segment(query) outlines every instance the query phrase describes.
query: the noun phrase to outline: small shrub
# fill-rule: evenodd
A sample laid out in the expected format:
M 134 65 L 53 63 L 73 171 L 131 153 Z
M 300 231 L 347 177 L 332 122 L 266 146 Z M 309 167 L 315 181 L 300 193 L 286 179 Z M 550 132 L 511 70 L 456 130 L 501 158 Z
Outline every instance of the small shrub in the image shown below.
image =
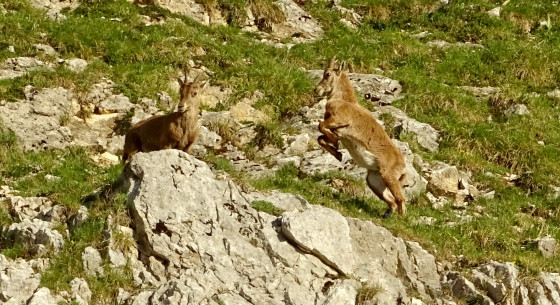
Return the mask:
M 382 291 L 382 288 L 377 285 L 373 285 L 366 283 L 359 289 L 356 298 L 356 305 L 363 305 L 368 304 L 368 301 L 372 300 L 378 293 Z
M 60 121 L 60 125 L 63 126 L 67 126 L 70 120 L 70 116 L 67 114 L 62 115 L 59 119 Z
M 19 243 L 10 243 L 7 248 L 3 249 L 1 253 L 5 256 L 13 259 L 21 257 L 26 257 L 28 253 L 28 252 L 27 248 L 23 245 Z
M 283 140 L 280 133 L 278 125 L 273 123 L 260 123 L 255 128 L 256 135 L 250 143 L 251 146 L 256 147 L 263 148 L 269 144 L 281 148 L 284 144 Z
M 234 173 L 235 169 L 232 164 L 230 160 L 223 157 L 212 155 L 209 158 L 209 162 L 213 164 L 216 170 L 222 170 L 230 174 Z
M 132 118 L 134 115 L 134 111 L 130 111 L 120 119 L 119 120 L 115 122 L 115 125 L 114 130 L 117 135 L 126 135 L 126 134 L 131 127 L 132 129 Z
M 511 98 L 502 93 L 496 93 L 490 97 L 488 103 L 491 109 L 492 114 L 496 117 L 502 119 L 504 118 L 505 114 L 506 111 L 515 104 L 515 101 Z
M 17 137 L 14 132 L 11 131 L 6 129 L 0 128 L 0 145 L 7 146 L 8 148 L 14 146 L 17 142 Z
M 221 136 L 223 141 L 233 143 L 237 137 L 237 129 L 232 121 L 228 120 L 220 120 L 218 121 L 212 122 L 212 123 L 208 125 L 208 129 L 216 133 Z
M 283 12 L 273 1 L 269 0 L 250 0 L 250 8 L 257 22 L 257 25 L 262 24 L 269 25 L 273 23 L 280 23 L 285 21 L 286 17 Z M 267 26 L 264 27 L 266 30 Z
M 484 297 L 483 299 L 482 295 L 476 295 L 478 296 L 471 297 L 466 300 L 466 303 L 469 305 L 485 304 L 484 303 Z
M 6 212 L 2 209 L 0 209 L 0 232 L 11 225 L 13 222 L 13 220 L 11 216 Z
M 280 209 L 276 207 L 271 203 L 267 201 L 257 200 L 259 201 L 253 201 L 251 205 L 252 207 L 258 211 L 261 211 L 275 216 L 279 216 L 285 211 L 282 209 Z

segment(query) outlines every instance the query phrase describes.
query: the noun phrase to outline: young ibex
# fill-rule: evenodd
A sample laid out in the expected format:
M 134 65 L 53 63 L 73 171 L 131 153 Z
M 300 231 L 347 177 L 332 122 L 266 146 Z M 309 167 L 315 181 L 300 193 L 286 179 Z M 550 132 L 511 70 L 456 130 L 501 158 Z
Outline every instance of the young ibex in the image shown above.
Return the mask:
M 318 139 L 319 144 L 341 161 L 342 155 L 338 150 L 339 139 L 358 165 L 369 170 L 366 179 L 369 187 L 377 196 L 388 204 L 389 208 L 383 216 L 388 217 L 398 206 L 398 212 L 402 215 L 406 212 L 405 199 L 402 193 L 401 184 L 405 176 L 404 170 L 406 165 L 402 153 L 393 143 L 385 131 L 377 122 L 370 112 L 365 108 L 359 105 L 352 86 L 344 71 L 344 62 L 336 70 L 335 66 L 335 57 L 333 57 L 324 71 L 323 78 L 315 89 L 315 94 L 328 96 L 324 120 L 319 125 L 319 129 L 323 134 Z
M 191 147 L 198 135 L 199 131 L 198 119 L 200 102 L 198 96 L 199 91 L 204 88 L 207 82 L 202 82 L 198 81 L 198 77 L 192 82 L 187 81 L 188 70 L 185 67 L 185 80 L 178 78 L 180 86 L 180 99 L 177 111 L 166 115 L 157 115 L 137 123 L 126 133 L 123 156 L 123 161 L 125 162 L 138 152 L 147 152 L 165 149 L 180 149 L 190 154 Z

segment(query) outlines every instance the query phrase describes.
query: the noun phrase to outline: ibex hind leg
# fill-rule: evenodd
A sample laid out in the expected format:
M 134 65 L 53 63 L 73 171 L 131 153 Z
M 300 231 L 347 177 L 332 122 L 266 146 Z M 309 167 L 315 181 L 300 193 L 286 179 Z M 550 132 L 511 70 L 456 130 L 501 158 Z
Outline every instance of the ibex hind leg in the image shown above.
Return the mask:
M 402 192 L 401 181 L 397 178 L 402 178 L 401 177 L 400 175 L 396 178 L 389 174 L 390 175 L 385 175 L 382 173 L 381 175 L 385 183 L 392 194 L 395 200 L 398 207 L 399 216 L 400 215 L 404 215 L 406 212 L 405 199 Z
M 386 184 L 379 172 L 375 171 L 368 171 L 367 178 L 366 176 L 366 181 L 369 187 L 374 193 L 378 197 L 382 200 L 386 202 L 388 206 L 388 210 L 384 213 L 383 218 L 388 218 L 391 214 L 398 206 L 396 201 L 392 193 Z

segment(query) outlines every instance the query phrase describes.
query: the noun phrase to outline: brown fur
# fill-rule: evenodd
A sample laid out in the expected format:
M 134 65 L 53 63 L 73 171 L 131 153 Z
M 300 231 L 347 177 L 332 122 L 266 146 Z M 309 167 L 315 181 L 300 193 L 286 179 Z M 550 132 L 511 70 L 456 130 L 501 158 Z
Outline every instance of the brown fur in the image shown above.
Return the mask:
M 405 161 L 401 151 L 394 145 L 385 131 L 377 122 L 370 111 L 358 104 L 353 88 L 347 76 L 343 71 L 344 65 L 334 70 L 334 57 L 324 72 L 323 80 L 317 85 L 315 92 L 320 95 L 327 94 L 328 98 L 324 120 L 319 125 L 319 130 L 324 134 L 318 138 L 319 144 L 341 161 L 342 155 L 338 150 L 339 140 L 345 143 L 353 158 L 359 165 L 368 169 L 367 184 L 377 196 L 388 204 L 389 208 L 386 215 L 398 207 L 399 214 L 405 214 L 405 201 L 400 183 L 404 178 Z
M 157 115 L 137 123 L 126 133 L 123 156 L 123 161 L 125 162 L 138 152 L 148 152 L 166 149 L 177 149 L 182 150 L 190 154 L 191 147 L 198 135 L 199 131 L 198 118 L 200 101 L 197 95 L 200 90 L 204 87 L 205 83 L 183 81 L 178 79 L 180 86 L 180 100 L 177 111 L 166 115 Z M 185 79 L 187 74 L 185 70 Z

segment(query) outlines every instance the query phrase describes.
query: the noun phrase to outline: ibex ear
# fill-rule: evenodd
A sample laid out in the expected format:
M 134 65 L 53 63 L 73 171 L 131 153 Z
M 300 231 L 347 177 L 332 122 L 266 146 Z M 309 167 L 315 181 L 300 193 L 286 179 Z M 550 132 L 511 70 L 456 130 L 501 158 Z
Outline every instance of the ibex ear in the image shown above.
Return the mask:
M 183 80 L 179 77 L 178 76 L 177 80 L 180 86 L 183 87 L 184 85 L 184 84 Z
M 342 61 L 337 72 L 337 75 L 340 75 L 344 70 L 346 66 L 346 64 L 343 60 L 343 63 Z

